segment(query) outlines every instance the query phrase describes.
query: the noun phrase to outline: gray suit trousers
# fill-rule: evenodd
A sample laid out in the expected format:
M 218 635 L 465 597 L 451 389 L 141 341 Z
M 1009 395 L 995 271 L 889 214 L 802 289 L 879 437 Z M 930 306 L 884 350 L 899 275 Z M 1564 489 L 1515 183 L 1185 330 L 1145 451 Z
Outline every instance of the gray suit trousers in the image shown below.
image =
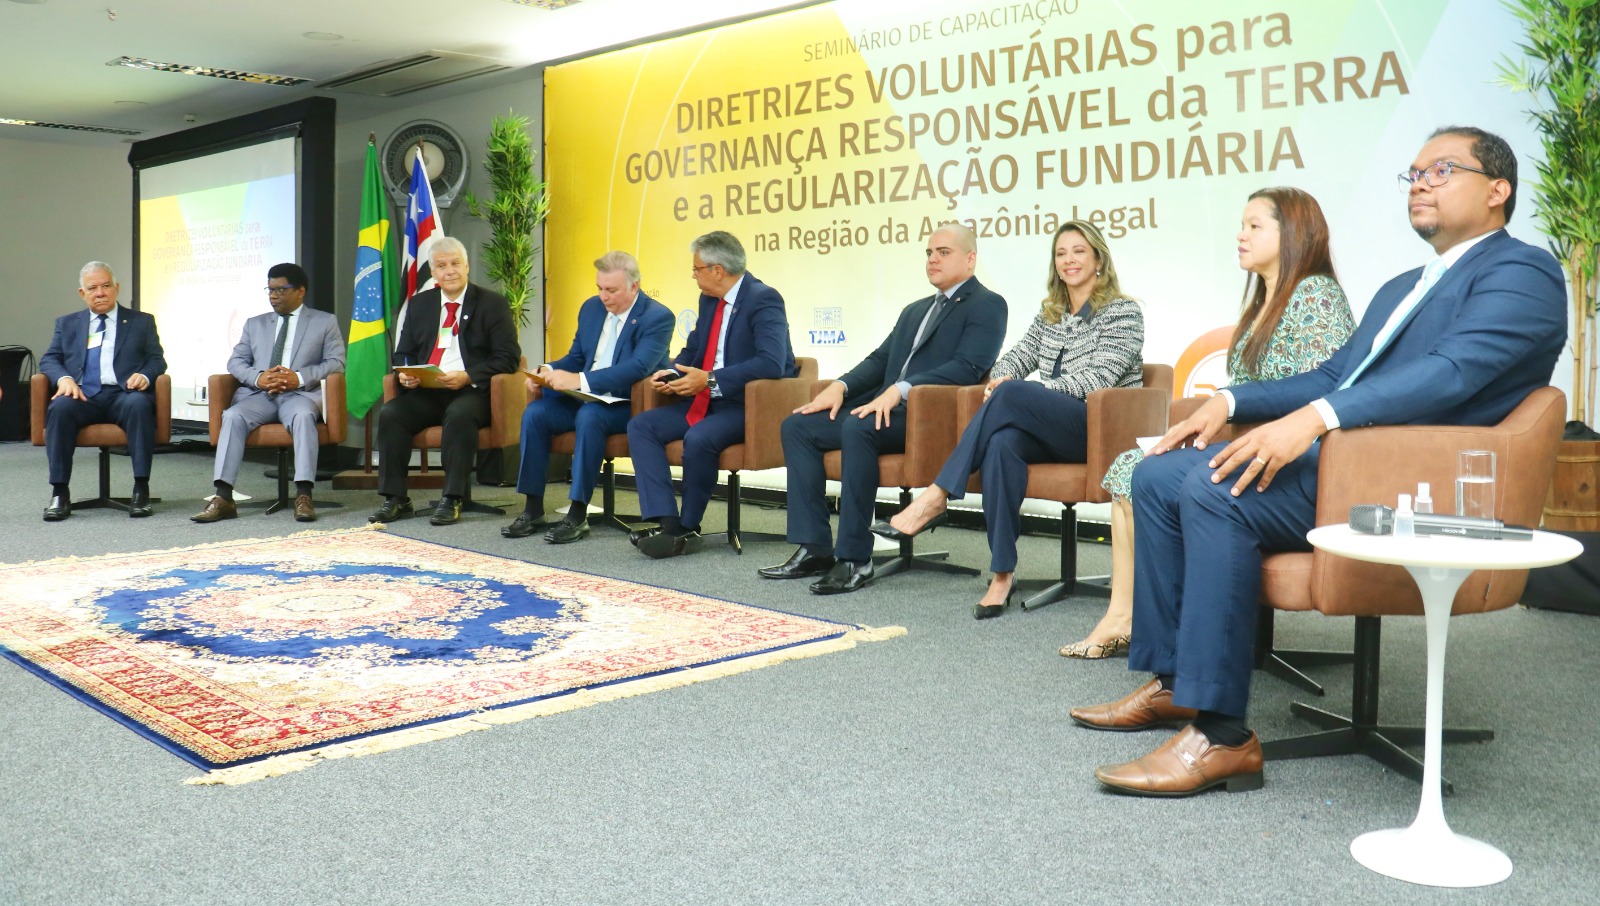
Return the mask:
M 293 438 L 295 481 L 315 481 L 319 447 L 317 427 L 322 408 L 319 393 L 288 392 L 275 398 L 264 392 L 242 388 L 236 393 L 233 403 L 223 412 L 221 429 L 218 440 L 214 479 L 235 485 L 245 449 L 245 440 L 252 431 L 264 424 L 282 422 Z

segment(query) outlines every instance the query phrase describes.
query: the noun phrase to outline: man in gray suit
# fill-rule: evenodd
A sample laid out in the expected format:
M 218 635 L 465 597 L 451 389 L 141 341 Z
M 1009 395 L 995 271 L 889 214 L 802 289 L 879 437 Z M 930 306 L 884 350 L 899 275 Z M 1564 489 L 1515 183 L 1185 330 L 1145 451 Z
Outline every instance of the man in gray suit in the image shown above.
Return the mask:
M 197 523 L 210 523 L 238 516 L 232 491 L 242 461 L 246 437 L 263 423 L 282 422 L 294 441 L 296 497 L 293 509 L 296 521 L 310 522 L 317 519 L 311 498 L 319 446 L 317 424 L 322 415 L 321 382 L 327 375 L 345 371 L 346 348 L 333 315 L 303 306 L 308 278 L 299 265 L 285 262 L 269 269 L 266 289 L 273 312 L 248 319 L 227 366 L 241 386 L 223 414 L 214 473 L 216 492 L 202 511 L 190 518 Z

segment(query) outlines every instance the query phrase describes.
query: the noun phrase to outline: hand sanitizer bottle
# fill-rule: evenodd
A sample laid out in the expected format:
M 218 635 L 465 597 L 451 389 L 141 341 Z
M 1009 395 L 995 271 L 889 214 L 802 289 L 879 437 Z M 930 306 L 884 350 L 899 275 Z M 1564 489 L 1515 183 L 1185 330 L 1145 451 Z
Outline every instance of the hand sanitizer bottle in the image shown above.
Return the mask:
M 1414 538 L 1414 522 L 1411 495 L 1401 493 L 1399 497 L 1394 519 L 1394 537 L 1399 538 Z

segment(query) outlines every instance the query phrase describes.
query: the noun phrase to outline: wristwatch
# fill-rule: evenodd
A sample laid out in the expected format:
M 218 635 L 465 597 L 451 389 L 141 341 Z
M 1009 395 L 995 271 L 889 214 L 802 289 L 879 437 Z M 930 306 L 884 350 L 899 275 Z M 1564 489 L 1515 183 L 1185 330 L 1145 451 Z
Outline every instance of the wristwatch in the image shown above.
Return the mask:
M 714 374 L 707 372 L 706 387 L 709 392 L 715 393 L 718 389 L 718 384 Z

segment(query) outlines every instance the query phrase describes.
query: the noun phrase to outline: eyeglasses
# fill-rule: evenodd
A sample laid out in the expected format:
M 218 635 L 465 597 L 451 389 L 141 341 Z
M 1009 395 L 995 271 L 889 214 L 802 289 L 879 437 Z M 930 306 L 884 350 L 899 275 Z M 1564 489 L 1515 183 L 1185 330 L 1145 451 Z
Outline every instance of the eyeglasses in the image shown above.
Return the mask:
M 302 289 L 302 287 L 291 285 L 276 287 L 269 286 L 263 288 L 264 292 L 270 296 L 281 296 L 293 290 Z
M 1445 185 L 1449 180 L 1454 170 L 1458 169 L 1481 174 L 1492 179 L 1497 178 L 1481 169 L 1448 161 L 1440 161 L 1422 170 L 1408 170 L 1396 175 L 1402 193 L 1409 193 L 1414 183 L 1420 179 L 1425 181 L 1426 185 L 1436 188 Z
M 714 264 L 712 265 L 708 265 L 692 266 L 692 275 L 698 275 L 699 271 L 708 269 L 719 266 Z

